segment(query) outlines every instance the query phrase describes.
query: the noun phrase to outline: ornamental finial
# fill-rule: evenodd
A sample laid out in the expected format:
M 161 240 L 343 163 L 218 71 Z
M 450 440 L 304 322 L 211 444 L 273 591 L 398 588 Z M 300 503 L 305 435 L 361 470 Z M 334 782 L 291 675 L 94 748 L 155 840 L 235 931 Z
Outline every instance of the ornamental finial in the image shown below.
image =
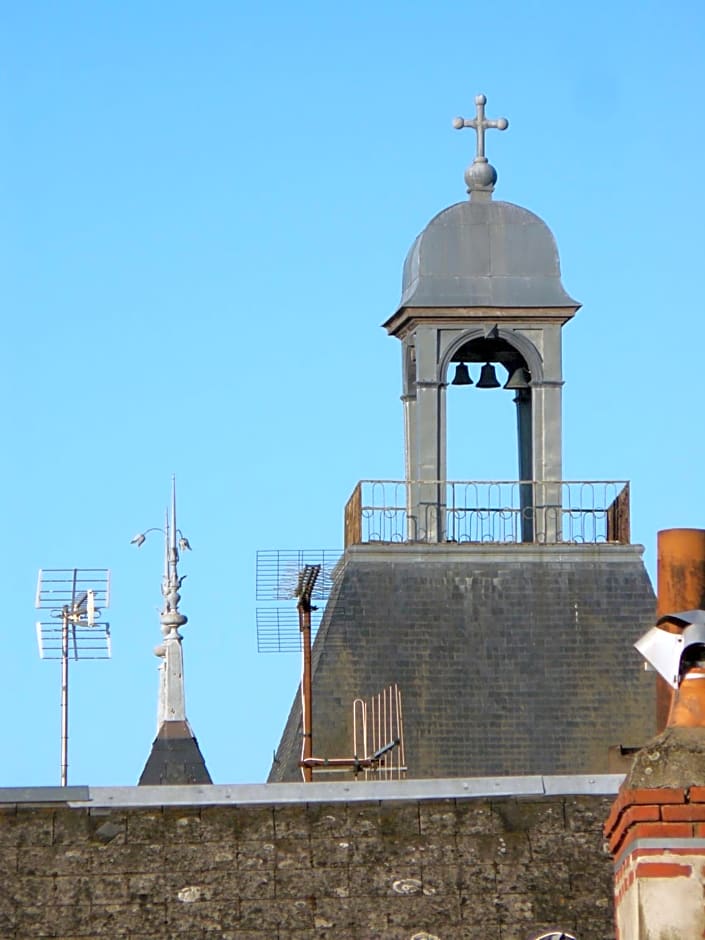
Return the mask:
M 147 534 L 152 531 L 162 532 L 164 539 L 164 572 L 162 582 L 163 606 L 160 615 L 161 630 L 164 641 L 153 650 L 162 661 L 160 668 L 160 687 L 158 713 L 158 728 L 164 720 L 185 720 L 183 677 L 182 636 L 178 629 L 184 626 L 188 619 L 179 609 L 181 586 L 185 576 L 178 573 L 179 551 L 190 550 L 189 541 L 177 527 L 176 512 L 176 494 L 175 477 L 172 475 L 171 506 L 166 510 L 164 528 L 148 529 L 132 538 L 132 543 L 139 547 L 145 542 Z
M 485 129 L 491 129 L 506 130 L 509 122 L 506 118 L 486 119 L 485 114 L 486 95 L 480 94 L 475 97 L 476 117 L 470 120 L 459 117 L 453 119 L 453 127 L 458 130 L 469 126 L 477 132 L 477 146 L 476 155 L 472 164 L 466 169 L 464 177 L 471 199 L 475 194 L 482 193 L 491 194 L 497 179 L 497 173 L 495 169 L 488 161 L 485 154 Z M 489 195 L 483 198 L 491 198 Z

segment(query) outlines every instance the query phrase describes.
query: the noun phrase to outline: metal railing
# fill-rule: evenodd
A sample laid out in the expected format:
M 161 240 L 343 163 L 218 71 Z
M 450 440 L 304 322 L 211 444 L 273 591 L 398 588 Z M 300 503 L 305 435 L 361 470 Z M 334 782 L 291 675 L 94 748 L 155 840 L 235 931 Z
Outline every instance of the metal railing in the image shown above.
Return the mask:
M 595 543 L 614 542 L 628 544 L 630 540 L 629 505 L 629 484 L 625 481 L 380 481 L 366 480 L 357 484 L 345 508 L 345 545 L 375 542 L 530 543 Z

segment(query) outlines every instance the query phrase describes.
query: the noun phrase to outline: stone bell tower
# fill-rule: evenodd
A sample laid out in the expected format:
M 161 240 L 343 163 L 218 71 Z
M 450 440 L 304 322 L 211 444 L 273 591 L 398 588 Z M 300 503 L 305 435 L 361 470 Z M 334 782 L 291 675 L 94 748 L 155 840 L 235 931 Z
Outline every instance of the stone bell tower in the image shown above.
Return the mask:
M 562 371 L 561 330 L 581 306 L 565 292 L 561 282 L 558 252 L 551 232 L 543 221 L 527 209 L 491 198 L 498 175 L 485 156 L 485 131 L 490 128 L 507 129 L 507 119 L 488 120 L 485 116 L 485 95 L 477 95 L 475 119 L 455 118 L 455 128 L 472 127 L 477 133 L 477 155 L 465 174 L 469 198 L 439 213 L 415 240 L 404 263 L 401 303 L 384 325 L 389 333 L 402 341 L 406 476 L 410 484 L 409 512 L 416 538 L 444 539 L 444 501 L 433 484 L 446 482 L 446 390 L 452 364 L 458 364 L 453 384 L 473 385 L 467 363 L 485 363 L 479 387 L 497 384 L 495 362 L 507 369 L 506 388 L 514 391 L 517 414 L 518 479 L 527 483 L 521 487 L 521 540 L 555 541 L 557 513 L 544 511 L 560 502 L 560 489 L 549 483 L 562 480 Z
M 313 649 L 311 664 L 313 725 L 311 753 L 321 760 L 356 754 L 353 705 L 394 684 L 402 696 L 405 759 L 410 777 L 593 773 L 620 769 L 620 755 L 653 735 L 653 677 L 644 673 L 631 639 L 654 621 L 654 595 L 642 561 L 643 548 L 630 542 L 628 482 L 624 481 L 565 481 L 562 472 L 562 329 L 580 306 L 562 287 L 557 247 L 548 226 L 528 209 L 492 199 L 497 175 L 484 154 L 487 129 L 506 130 L 508 121 L 485 118 L 485 96 L 479 95 L 473 120 L 455 119 L 454 127 L 472 127 L 477 132 L 477 153 L 465 176 L 469 197 L 437 214 L 413 243 L 404 263 L 401 302 L 383 327 L 402 344 L 406 479 L 360 481 L 345 507 L 344 552 Z M 516 481 L 472 480 L 446 479 L 446 392 L 449 384 L 469 386 L 464 395 L 511 394 L 516 402 L 518 454 Z M 270 780 L 301 779 L 302 712 L 297 695 L 275 757 Z

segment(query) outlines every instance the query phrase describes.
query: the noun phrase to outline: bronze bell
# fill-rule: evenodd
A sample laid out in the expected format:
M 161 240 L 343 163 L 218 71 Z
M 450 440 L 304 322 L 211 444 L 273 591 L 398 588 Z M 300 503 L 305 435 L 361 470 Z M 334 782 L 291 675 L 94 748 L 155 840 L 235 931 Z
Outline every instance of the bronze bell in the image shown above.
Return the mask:
M 494 365 L 487 363 L 482 366 L 480 377 L 476 386 L 478 388 L 499 388 L 500 384 L 497 379 Z
M 453 385 L 459 385 L 463 386 L 472 385 L 473 381 L 470 375 L 467 365 L 463 362 L 462 362 L 457 365 L 455 375 L 451 383 Z
M 531 376 L 526 368 L 520 366 L 512 372 L 504 386 L 505 389 L 514 390 L 521 390 L 529 388 Z

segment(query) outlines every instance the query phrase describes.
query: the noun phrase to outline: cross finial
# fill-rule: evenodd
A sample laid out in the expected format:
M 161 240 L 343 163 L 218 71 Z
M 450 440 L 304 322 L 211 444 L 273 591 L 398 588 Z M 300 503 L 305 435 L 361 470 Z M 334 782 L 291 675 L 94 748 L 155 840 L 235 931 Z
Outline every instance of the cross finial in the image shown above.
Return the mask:
M 485 129 L 492 129 L 505 130 L 508 126 L 507 118 L 487 119 L 485 113 L 486 95 L 480 94 L 475 97 L 476 111 L 476 117 L 470 120 L 459 117 L 454 118 L 453 127 L 459 130 L 469 126 L 477 132 L 477 144 L 476 155 L 472 165 L 465 171 L 465 179 L 472 199 L 473 193 L 486 193 L 491 194 L 497 179 L 496 170 L 489 164 L 485 154 Z

